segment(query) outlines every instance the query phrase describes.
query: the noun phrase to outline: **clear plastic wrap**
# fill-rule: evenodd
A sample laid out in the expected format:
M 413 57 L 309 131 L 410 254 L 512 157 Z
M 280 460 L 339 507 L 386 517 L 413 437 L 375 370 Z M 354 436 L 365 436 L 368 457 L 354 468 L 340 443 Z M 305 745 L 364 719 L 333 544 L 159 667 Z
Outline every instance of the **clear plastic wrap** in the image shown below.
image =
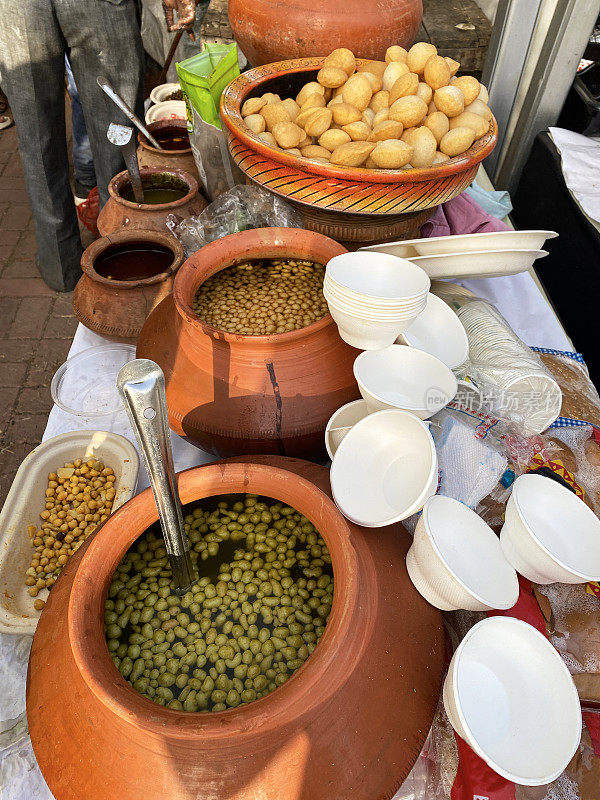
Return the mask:
M 538 354 L 522 341 L 495 307 L 458 284 L 435 281 L 431 290 L 446 302 L 457 314 L 466 330 L 469 343 L 469 359 L 455 372 L 462 381 L 457 396 L 451 406 L 480 419 L 488 429 L 496 427 L 496 435 L 514 434 L 529 436 L 543 431 L 556 420 L 561 412 L 562 394 L 559 384 Z
M 469 342 L 469 359 L 460 369 L 459 376 L 470 383 L 478 390 L 482 403 L 494 416 L 511 424 L 521 433 L 531 435 L 543 431 L 560 415 L 562 395 L 559 385 L 536 353 L 520 340 L 496 308 L 486 301 L 474 299 L 461 305 L 457 313 L 466 330 Z
M 459 413 L 444 409 L 432 418 L 430 423 L 435 442 L 440 474 L 439 493 L 455 499 L 475 509 L 480 501 L 492 491 L 506 470 L 507 462 L 502 446 L 491 437 L 484 439 L 478 436 L 476 427 L 472 425 L 470 420 Z
M 303 227 L 300 215 L 286 203 L 274 195 L 256 187 L 240 185 L 229 190 L 212 203 L 197 217 L 192 216 L 180 222 L 174 215 L 169 215 L 166 224 L 170 231 L 182 244 L 188 257 L 206 244 L 230 234 L 254 228 L 271 227 L 288 227 L 299 228 Z
M 226 132 L 203 120 L 198 112 L 192 107 L 193 125 L 193 130 L 189 131 L 190 144 L 205 194 L 210 201 L 214 201 L 224 193 L 233 188 L 238 184 L 244 184 L 244 177 L 242 173 L 230 158 L 227 143 L 227 136 Z

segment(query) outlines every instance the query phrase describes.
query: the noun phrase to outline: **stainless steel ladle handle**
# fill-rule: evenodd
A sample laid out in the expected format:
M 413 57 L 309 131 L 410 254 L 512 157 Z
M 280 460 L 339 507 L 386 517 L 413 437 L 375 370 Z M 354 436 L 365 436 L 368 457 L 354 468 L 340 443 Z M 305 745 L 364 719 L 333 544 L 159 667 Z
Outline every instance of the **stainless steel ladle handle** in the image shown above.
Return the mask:
M 177 490 L 168 422 L 164 374 L 156 363 L 147 359 L 136 359 L 124 365 L 117 376 L 117 387 L 123 399 L 133 429 L 139 443 L 155 499 L 167 551 L 170 561 L 175 589 L 178 594 L 184 594 L 190 587 L 194 579 L 193 567 L 189 552 L 189 545 L 185 531 L 180 500 Z
M 115 123 L 111 123 L 108 128 L 107 135 L 108 140 L 114 145 L 120 147 L 131 182 L 136 202 L 140 204 L 144 204 L 144 199 L 143 188 L 140 174 L 133 128 Z
M 108 80 L 102 76 L 98 76 L 96 80 L 98 85 L 115 104 L 142 133 L 152 145 L 155 149 L 162 150 L 163 148 L 159 143 L 152 135 L 144 124 L 130 107 L 117 92 Z

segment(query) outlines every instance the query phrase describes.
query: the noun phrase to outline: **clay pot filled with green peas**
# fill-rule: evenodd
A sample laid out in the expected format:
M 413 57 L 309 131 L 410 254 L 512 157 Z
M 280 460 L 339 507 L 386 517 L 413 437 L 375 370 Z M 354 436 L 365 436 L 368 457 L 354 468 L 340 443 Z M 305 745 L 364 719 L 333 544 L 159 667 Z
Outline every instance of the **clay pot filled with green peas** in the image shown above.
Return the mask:
M 423 601 L 409 581 L 403 561 L 410 539 L 399 525 L 377 531 L 362 529 L 344 519 L 330 499 L 327 469 L 293 459 L 263 457 L 250 464 L 237 459 L 191 470 L 179 476 L 179 491 L 195 574 L 190 590 L 181 596 L 176 593 L 152 495 L 148 489 L 115 513 L 70 562 L 52 591 L 37 630 L 31 654 L 28 689 L 28 719 L 37 760 L 56 800 L 116 797 L 138 800 L 241 800 L 250 796 L 288 800 L 385 796 L 408 773 L 426 736 L 437 704 L 443 668 L 443 632 L 440 614 Z M 366 775 L 362 766 L 378 760 L 379 768 Z
M 333 599 L 334 583 L 329 550 L 316 527 L 293 507 L 269 498 L 247 494 L 207 500 L 187 510 L 184 523 L 198 580 L 182 598 L 175 593 L 168 558 L 160 530 L 156 526 L 137 541 L 118 566 L 109 589 L 104 618 L 108 649 L 120 674 L 141 694 L 168 708 L 192 712 L 222 711 L 259 699 L 283 684 L 308 659 L 325 630 Z

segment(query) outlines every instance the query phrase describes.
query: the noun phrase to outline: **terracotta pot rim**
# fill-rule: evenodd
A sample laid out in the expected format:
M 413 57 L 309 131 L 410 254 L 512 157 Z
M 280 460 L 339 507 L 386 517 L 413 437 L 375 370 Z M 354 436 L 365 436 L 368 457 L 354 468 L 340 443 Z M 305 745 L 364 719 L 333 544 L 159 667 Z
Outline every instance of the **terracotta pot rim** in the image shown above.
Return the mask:
M 339 647 L 340 642 L 364 643 L 369 636 L 370 626 L 361 631 L 353 630 L 353 609 L 358 603 L 370 605 L 370 620 L 374 619 L 376 600 L 360 596 L 356 554 L 351 543 L 351 529 L 331 499 L 319 488 L 304 478 L 283 468 L 244 462 L 232 464 L 212 464 L 193 468 L 178 474 L 178 488 L 183 504 L 221 494 L 253 492 L 272 497 L 267 487 L 271 480 L 285 481 L 285 491 L 278 486 L 275 499 L 287 502 L 302 513 L 312 499 L 318 501 L 318 514 L 322 524 L 316 525 L 313 512 L 307 515 L 325 539 L 331 555 L 335 581 L 331 615 L 319 644 L 305 663 L 281 686 L 263 698 L 224 712 L 188 713 L 162 707 L 139 693 L 124 680 L 113 663 L 104 639 L 104 604 L 114 570 L 130 546 L 158 517 L 151 489 L 147 489 L 133 498 L 110 517 L 92 536 L 74 576 L 68 610 L 68 634 L 75 663 L 89 688 L 110 712 L 150 733 L 183 739 L 190 737 L 202 738 L 202 744 L 218 746 L 231 735 L 252 735 L 258 725 L 261 732 L 277 726 L 281 713 L 288 719 L 301 716 L 323 701 L 337 680 L 344 680 L 359 654 L 349 646 L 345 651 Z M 134 527 L 134 535 L 123 536 L 116 553 L 108 561 L 103 539 L 118 537 L 118 530 L 128 530 L 127 523 Z M 194 479 L 200 472 L 206 481 L 205 491 L 194 487 Z M 97 647 L 100 639 L 104 646 Z
M 178 168 L 170 167 L 140 167 L 140 173 L 141 179 L 153 175 L 166 174 L 175 176 L 187 184 L 189 190 L 187 194 L 177 200 L 168 203 L 152 204 L 139 204 L 126 200 L 120 196 L 119 189 L 126 183 L 130 183 L 129 175 L 126 169 L 112 178 L 108 186 L 109 193 L 113 200 L 122 206 L 138 211 L 159 212 L 177 208 L 190 202 L 199 192 L 198 182 L 191 174 Z
M 345 203 L 331 203 L 328 197 L 311 200 L 302 199 L 295 196 L 295 177 L 306 180 L 308 173 L 295 172 L 287 183 L 273 186 L 269 180 L 264 180 L 260 174 L 283 169 L 287 169 L 273 160 L 267 161 L 260 155 L 252 152 L 247 146 L 230 133 L 228 139 L 230 153 L 234 161 L 243 172 L 247 181 L 277 196 L 306 214 L 328 214 L 340 218 L 347 217 L 351 223 L 356 224 L 363 222 L 370 224 L 393 225 L 394 221 L 417 216 L 427 211 L 431 215 L 439 205 L 462 193 L 464 188 L 440 200 L 438 193 L 425 201 L 411 202 L 411 206 L 418 206 L 402 211 L 394 207 L 389 211 L 390 203 L 399 201 L 396 190 L 401 184 L 382 184 L 372 185 L 373 189 L 390 190 L 390 197 L 378 207 L 371 208 L 367 211 L 357 211 L 345 207 Z M 478 165 L 474 165 L 460 172 L 461 183 L 466 177 L 465 188 L 471 183 L 477 173 Z M 342 241 L 355 241 L 357 247 L 369 244 L 381 243 L 380 236 L 370 240 L 359 239 Z M 340 190 L 353 191 L 357 188 L 355 184 L 348 181 L 337 181 Z M 405 237 L 401 234 L 386 237 L 385 241 L 396 241 Z M 314 178 L 316 183 L 323 180 L 322 176 L 309 176 Z M 341 193 L 341 197 L 344 202 L 346 197 Z M 290 191 L 282 191 L 283 186 Z M 419 237 L 416 233 L 410 238 Z M 366 183 L 362 188 L 369 188 Z
M 118 229 L 114 232 L 106 235 L 96 240 L 85 249 L 81 258 L 81 264 L 82 270 L 87 277 L 96 282 L 115 289 L 132 289 L 151 285 L 162 282 L 177 272 L 185 259 L 185 253 L 181 244 L 178 240 L 168 234 L 152 230 Z M 96 258 L 112 245 L 136 241 L 154 242 L 171 250 L 173 257 L 172 262 L 168 269 L 151 277 L 133 281 L 110 280 L 97 273 L 94 266 Z
M 210 337 L 229 342 L 253 342 L 259 344 L 268 344 L 289 343 L 313 334 L 334 323 L 332 316 L 328 313 L 310 325 L 296 330 L 277 334 L 255 335 L 235 334 L 213 327 L 197 316 L 182 284 L 191 270 L 198 271 L 198 281 L 193 283 L 192 300 L 197 290 L 209 277 L 241 260 L 261 257 L 260 250 L 265 244 L 245 244 L 244 239 L 256 239 L 268 233 L 281 239 L 281 245 L 285 244 L 284 240 L 296 240 L 299 232 L 331 242 L 340 248 L 340 253 L 347 252 L 346 248 L 325 235 L 299 228 L 280 228 L 274 227 L 248 230 L 229 235 L 227 239 L 229 243 L 240 242 L 239 257 L 221 262 L 217 260 L 211 260 L 211 255 L 220 249 L 220 239 L 209 243 L 187 259 L 174 282 L 173 295 L 177 312 L 193 326 Z M 206 268 L 197 264 L 206 260 Z M 295 242 L 289 241 L 289 246 L 292 250 Z M 256 249 L 257 255 L 252 254 Z
M 144 149 L 154 154 L 175 157 L 179 155 L 187 155 L 192 154 L 192 150 L 191 146 L 183 149 L 175 150 L 171 150 L 164 148 L 160 150 L 152 146 L 140 130 L 137 135 L 138 144 Z M 172 124 L 181 120 L 159 120 L 146 126 L 151 134 L 156 130 L 168 127 L 180 127 Z M 184 120 L 184 125 L 180 126 L 187 133 L 187 125 Z
M 241 115 L 241 106 L 250 93 L 284 73 L 316 71 L 322 67 L 325 57 L 313 57 L 281 61 L 250 69 L 231 81 L 222 94 L 220 106 L 221 117 L 231 133 L 248 147 L 275 162 L 291 168 L 299 176 L 316 175 L 343 181 L 364 184 L 414 184 L 457 174 L 478 163 L 490 154 L 496 145 L 498 136 L 498 125 L 493 115 L 488 133 L 477 139 L 466 152 L 445 162 L 428 168 L 405 170 L 381 170 L 340 167 L 318 163 L 302 157 L 291 156 L 283 151 L 269 146 L 246 128 Z M 368 63 L 371 59 L 357 59 L 358 66 Z

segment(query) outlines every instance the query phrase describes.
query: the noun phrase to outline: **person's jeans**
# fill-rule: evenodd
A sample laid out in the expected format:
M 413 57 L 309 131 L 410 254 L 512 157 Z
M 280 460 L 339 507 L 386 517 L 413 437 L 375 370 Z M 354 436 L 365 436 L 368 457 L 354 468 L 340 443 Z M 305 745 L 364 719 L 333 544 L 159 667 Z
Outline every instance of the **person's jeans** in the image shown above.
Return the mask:
M 73 137 L 73 163 L 75 180 L 84 186 L 91 188 L 97 185 L 90 141 L 86 126 L 81 102 L 68 57 L 65 56 L 65 64 L 67 79 L 67 87 L 71 102 L 71 113 Z
M 0 26 L 0 78 L 15 118 L 27 190 L 32 210 L 38 247 L 37 260 L 42 277 L 51 288 L 61 291 L 71 291 L 80 275 L 81 244 L 73 197 L 70 190 L 66 138 L 64 85 L 65 55 L 69 57 L 85 116 L 102 206 L 108 198 L 107 186 L 110 180 L 122 167 L 121 153 L 105 137 L 110 122 L 128 123 L 127 119 L 104 94 L 95 81 L 98 75 L 106 77 L 141 117 L 143 113 L 143 55 L 136 0 L 2 0 L 2 22 Z

